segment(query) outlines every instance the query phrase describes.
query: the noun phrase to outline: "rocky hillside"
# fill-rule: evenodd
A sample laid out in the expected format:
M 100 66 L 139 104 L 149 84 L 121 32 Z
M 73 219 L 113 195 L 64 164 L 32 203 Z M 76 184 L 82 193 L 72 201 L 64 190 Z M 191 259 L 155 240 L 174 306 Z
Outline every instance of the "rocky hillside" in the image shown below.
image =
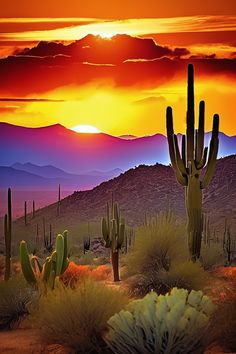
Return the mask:
M 178 215 L 185 218 L 184 195 L 184 188 L 176 183 L 172 168 L 168 166 L 157 164 L 153 166 L 142 166 L 132 169 L 109 181 L 101 184 L 92 190 L 75 192 L 61 201 L 61 213 L 59 217 L 57 215 L 57 205 L 53 204 L 37 211 L 34 220 L 30 214 L 28 218 L 27 226 L 24 226 L 24 219 L 20 218 L 14 224 L 13 231 L 15 235 L 15 239 L 33 237 L 35 233 L 37 222 L 39 226 L 40 234 L 42 233 L 42 220 L 45 219 L 47 229 L 50 222 L 55 233 L 65 228 L 67 228 L 75 238 L 80 224 L 89 221 L 95 221 L 100 222 L 101 217 L 104 215 L 106 202 L 110 200 L 113 191 L 115 201 L 118 201 L 127 223 L 131 226 L 136 226 L 144 221 L 145 211 L 149 216 L 154 215 L 160 211 L 170 208 Z M 224 218 L 227 217 L 231 227 L 231 231 L 236 233 L 236 155 L 232 155 L 218 160 L 214 177 L 209 187 L 204 192 L 204 210 L 209 213 L 212 232 L 215 230 L 221 237 L 224 224 Z

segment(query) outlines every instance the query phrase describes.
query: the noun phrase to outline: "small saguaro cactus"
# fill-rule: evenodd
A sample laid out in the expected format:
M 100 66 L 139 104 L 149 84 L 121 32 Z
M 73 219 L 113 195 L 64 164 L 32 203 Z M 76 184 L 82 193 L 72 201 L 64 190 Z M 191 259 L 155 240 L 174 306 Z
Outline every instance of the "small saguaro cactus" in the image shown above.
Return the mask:
M 5 214 L 4 221 L 4 226 L 5 246 L 5 270 L 4 279 L 5 281 L 9 280 L 11 273 L 11 249 L 12 229 L 12 207 L 11 192 L 11 188 L 8 188 L 8 212 L 9 213 Z
M 219 142 L 218 138 L 219 126 L 219 117 L 216 113 L 213 118 L 213 127 L 209 150 L 208 147 L 204 147 L 204 140 L 205 102 L 201 101 L 199 107 L 199 116 L 198 129 L 195 130 L 194 95 L 194 69 L 192 64 L 188 64 L 188 87 L 187 110 L 187 125 L 186 134 L 182 138 L 182 152 L 180 153 L 177 137 L 174 133 L 173 125 L 172 108 L 167 106 L 166 119 L 168 144 L 171 163 L 175 173 L 177 181 L 186 188 L 185 201 L 188 223 L 187 222 L 188 244 L 191 259 L 195 261 L 200 257 L 202 230 L 202 190 L 208 186 L 213 175 L 216 163 Z M 206 167 L 205 173 L 201 177 L 202 169 Z
M 68 255 L 68 249 L 67 240 L 68 232 L 64 230 L 63 234 L 58 234 L 56 240 L 56 250 L 52 252 L 50 256 L 46 258 L 42 267 L 36 256 L 30 257 L 28 251 L 27 244 L 25 241 L 21 241 L 20 246 L 20 259 L 22 271 L 26 281 L 32 285 L 37 286 L 42 282 L 53 290 L 54 286 L 56 277 L 58 277 L 65 272 L 69 264 Z
M 32 218 L 35 218 L 35 202 L 33 199 L 32 206 Z
M 46 251 L 51 252 L 53 248 L 52 233 L 52 226 L 50 223 L 49 228 L 49 235 L 50 236 L 46 235 L 46 229 L 45 218 L 43 218 L 43 233 L 44 247 Z
M 125 232 L 125 226 L 124 219 L 120 217 L 120 213 L 119 208 L 117 203 L 113 203 L 112 199 L 111 211 L 110 213 L 109 203 L 107 203 L 107 216 L 102 218 L 102 233 L 105 243 L 105 247 L 110 248 L 111 250 L 111 260 L 113 271 L 113 278 L 115 282 L 120 281 L 119 270 L 119 251 L 121 248 L 124 240 Z
M 90 236 L 90 224 L 88 221 L 88 235 L 86 236 L 84 236 L 83 241 L 83 253 L 85 254 L 87 253 L 85 252 L 90 250 L 91 241 Z
M 90 241 L 90 236 L 86 237 L 84 237 L 83 240 L 83 253 L 86 254 L 86 252 L 90 250 L 91 240 Z
M 60 214 L 61 200 L 61 187 L 59 183 L 58 188 L 58 195 L 57 210 L 57 216 L 61 215 Z
M 230 225 L 226 225 L 225 238 L 225 242 L 223 248 L 224 251 L 227 257 L 227 265 L 231 265 L 232 260 L 232 256 L 234 252 L 234 244 L 233 240 L 231 236 Z
M 24 204 L 24 223 L 26 227 L 27 224 L 27 201 L 25 201 Z

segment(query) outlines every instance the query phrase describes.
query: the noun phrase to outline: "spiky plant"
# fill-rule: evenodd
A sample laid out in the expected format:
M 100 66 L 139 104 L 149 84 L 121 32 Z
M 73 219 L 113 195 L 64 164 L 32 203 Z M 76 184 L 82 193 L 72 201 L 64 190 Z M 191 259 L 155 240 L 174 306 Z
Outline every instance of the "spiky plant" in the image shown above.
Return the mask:
M 5 214 L 4 221 L 4 226 L 5 246 L 5 272 L 4 279 L 5 281 L 9 280 L 11 273 L 11 249 L 12 229 L 12 205 L 11 192 L 11 188 L 8 188 L 8 212 L 9 213 Z
M 41 282 L 48 286 L 52 289 L 54 288 L 55 279 L 64 273 L 67 268 L 69 263 L 68 256 L 67 235 L 67 231 L 64 231 L 62 235 L 58 233 L 56 240 L 56 250 L 48 257 L 47 257 L 42 266 L 36 256 L 30 257 L 28 251 L 27 244 L 25 241 L 21 241 L 20 246 L 20 258 L 22 271 L 25 278 L 27 282 L 35 286 L 36 286 Z
M 186 134 L 182 138 L 182 153 L 180 153 L 177 137 L 174 133 L 173 125 L 172 108 L 167 106 L 166 119 L 168 144 L 171 163 L 175 173 L 177 181 L 186 189 L 186 194 L 185 202 L 188 222 L 187 225 L 189 250 L 191 259 L 195 261 L 200 257 L 202 230 L 202 190 L 208 186 L 212 178 L 216 163 L 219 141 L 218 137 L 219 127 L 219 118 L 218 114 L 214 114 L 213 121 L 213 127 L 209 150 L 208 147 L 204 147 L 204 140 L 205 102 L 201 101 L 199 107 L 199 118 L 198 129 L 195 130 L 194 95 L 194 68 L 192 64 L 188 64 L 188 88 L 187 111 L 187 127 Z M 206 167 L 205 173 L 202 175 L 203 168 Z
M 102 219 L 102 234 L 105 242 L 105 246 L 111 249 L 111 260 L 113 271 L 113 277 L 115 282 L 120 280 L 119 271 L 119 251 L 121 248 L 124 240 L 125 230 L 125 223 L 123 218 L 121 218 L 119 207 L 117 203 L 113 203 L 113 198 L 112 200 L 111 211 L 110 213 L 109 203 L 107 203 L 107 217 Z

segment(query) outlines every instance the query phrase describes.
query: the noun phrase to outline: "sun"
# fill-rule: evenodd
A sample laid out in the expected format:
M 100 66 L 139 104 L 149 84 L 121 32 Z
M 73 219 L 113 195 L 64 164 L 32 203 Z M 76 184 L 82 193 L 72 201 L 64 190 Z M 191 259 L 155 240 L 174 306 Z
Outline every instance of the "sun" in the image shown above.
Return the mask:
M 117 34 L 113 32 L 112 32 L 100 32 L 99 35 L 101 38 L 106 39 L 113 39 L 111 38 Z
M 91 125 L 78 125 L 70 129 L 78 133 L 86 133 L 93 134 L 100 133 L 99 129 L 98 129 L 95 127 Z

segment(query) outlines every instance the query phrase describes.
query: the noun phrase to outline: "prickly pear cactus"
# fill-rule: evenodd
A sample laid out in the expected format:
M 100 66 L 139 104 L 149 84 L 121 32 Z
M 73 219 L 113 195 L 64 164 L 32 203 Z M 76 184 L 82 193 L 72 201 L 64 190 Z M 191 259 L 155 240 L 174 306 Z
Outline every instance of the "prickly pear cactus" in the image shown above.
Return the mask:
M 189 294 L 187 290 L 174 288 L 170 294 L 162 295 L 158 295 L 154 292 L 149 293 L 142 300 L 134 300 L 128 305 L 127 310 L 123 310 L 111 317 L 108 322 L 109 330 L 105 337 L 106 342 L 113 352 L 117 354 L 128 354 L 132 353 L 141 354 L 180 354 L 203 353 L 206 336 L 206 331 L 209 325 L 209 319 L 215 307 L 209 298 L 200 291 L 191 291 Z

